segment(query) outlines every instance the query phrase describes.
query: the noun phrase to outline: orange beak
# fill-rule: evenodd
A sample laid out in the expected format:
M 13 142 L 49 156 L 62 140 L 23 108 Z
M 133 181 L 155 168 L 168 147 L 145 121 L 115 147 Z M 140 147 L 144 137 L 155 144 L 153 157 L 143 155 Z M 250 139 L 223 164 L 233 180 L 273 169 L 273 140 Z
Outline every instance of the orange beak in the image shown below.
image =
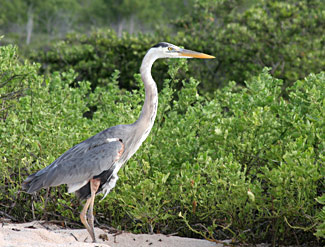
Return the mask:
M 179 55 L 186 57 L 193 58 L 208 59 L 212 59 L 216 57 L 202 53 L 194 51 L 183 49 L 182 48 L 179 52 Z

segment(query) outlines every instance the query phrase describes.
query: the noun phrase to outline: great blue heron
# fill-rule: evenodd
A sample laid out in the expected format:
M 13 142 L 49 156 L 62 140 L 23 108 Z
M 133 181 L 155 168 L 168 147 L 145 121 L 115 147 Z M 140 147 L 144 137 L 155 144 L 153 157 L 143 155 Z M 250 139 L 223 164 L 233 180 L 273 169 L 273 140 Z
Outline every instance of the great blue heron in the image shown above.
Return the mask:
M 80 214 L 81 221 L 88 231 L 93 241 L 96 242 L 94 230 L 94 221 L 93 210 L 95 195 L 98 193 L 104 193 L 104 198 L 115 186 L 118 178 L 117 173 L 122 166 L 138 149 L 142 143 L 147 137 L 153 126 L 156 115 L 158 103 L 158 94 L 156 85 L 151 74 L 151 69 L 154 62 L 160 58 L 202 58 L 207 59 L 215 57 L 206 54 L 184 49 L 169 43 L 161 42 L 149 49 L 142 61 L 140 70 L 145 89 L 145 99 L 140 116 L 134 123 L 127 125 L 118 125 L 107 129 L 84 141 L 74 146 L 63 154 L 51 164 L 45 168 L 31 175 L 23 182 L 22 187 L 28 193 L 32 193 L 41 189 L 64 184 L 68 184 L 68 192 L 75 192 L 80 199 L 87 199 L 83 209 Z M 88 217 L 86 214 L 88 210 Z

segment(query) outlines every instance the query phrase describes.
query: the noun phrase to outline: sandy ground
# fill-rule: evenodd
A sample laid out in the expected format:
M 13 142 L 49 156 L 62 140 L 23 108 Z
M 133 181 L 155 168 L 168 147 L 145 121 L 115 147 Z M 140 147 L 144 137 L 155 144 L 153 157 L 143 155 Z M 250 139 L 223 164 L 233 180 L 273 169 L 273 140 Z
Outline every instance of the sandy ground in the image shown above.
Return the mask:
M 82 229 L 75 230 L 73 229 L 62 229 L 56 225 L 37 221 L 33 222 L 20 224 L 8 223 L 3 223 L 0 226 L 0 247 L 71 247 L 140 247 L 148 246 L 151 247 L 210 247 L 223 247 L 223 244 L 219 244 L 205 240 L 185 238 L 174 236 L 167 236 L 159 234 L 152 235 L 142 234 L 120 233 L 122 234 L 109 234 L 105 231 L 98 228 L 95 229 L 96 235 L 98 239 L 98 243 L 92 243 L 87 231 Z

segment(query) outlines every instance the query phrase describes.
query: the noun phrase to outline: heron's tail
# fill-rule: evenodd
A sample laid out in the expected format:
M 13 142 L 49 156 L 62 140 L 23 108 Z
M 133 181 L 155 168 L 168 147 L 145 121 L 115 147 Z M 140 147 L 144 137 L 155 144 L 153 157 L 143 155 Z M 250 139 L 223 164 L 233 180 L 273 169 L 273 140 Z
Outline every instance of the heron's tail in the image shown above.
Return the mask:
M 44 187 L 44 181 L 46 177 L 47 173 L 39 174 L 39 170 L 38 172 L 32 174 L 26 178 L 22 184 L 22 189 L 26 191 L 26 192 L 30 194 L 39 190 Z

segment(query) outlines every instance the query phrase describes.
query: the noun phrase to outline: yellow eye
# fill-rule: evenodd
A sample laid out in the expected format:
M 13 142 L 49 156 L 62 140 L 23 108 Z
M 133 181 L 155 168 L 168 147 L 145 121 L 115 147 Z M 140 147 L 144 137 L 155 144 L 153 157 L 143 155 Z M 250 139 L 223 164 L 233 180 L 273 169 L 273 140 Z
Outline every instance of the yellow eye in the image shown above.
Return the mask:
M 168 47 L 168 50 L 171 51 L 174 49 L 172 47 Z

